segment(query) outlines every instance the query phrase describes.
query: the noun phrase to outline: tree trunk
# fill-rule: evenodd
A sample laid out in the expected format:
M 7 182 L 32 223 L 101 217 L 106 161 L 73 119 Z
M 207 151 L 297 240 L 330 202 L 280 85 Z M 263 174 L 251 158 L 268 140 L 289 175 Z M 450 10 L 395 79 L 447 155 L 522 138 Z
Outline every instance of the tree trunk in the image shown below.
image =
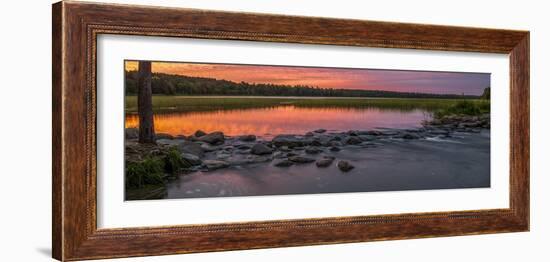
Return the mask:
M 138 78 L 138 103 L 139 125 L 139 143 L 155 143 L 155 136 L 153 115 L 152 102 L 151 71 L 151 61 L 139 61 Z

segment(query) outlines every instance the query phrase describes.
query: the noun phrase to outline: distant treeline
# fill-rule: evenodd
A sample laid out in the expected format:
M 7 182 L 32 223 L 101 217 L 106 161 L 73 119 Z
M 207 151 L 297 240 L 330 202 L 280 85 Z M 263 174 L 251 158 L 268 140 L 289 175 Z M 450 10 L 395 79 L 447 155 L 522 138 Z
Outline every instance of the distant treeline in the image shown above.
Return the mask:
M 310 96 L 314 97 L 318 96 L 331 97 L 382 97 L 407 98 L 479 98 L 479 96 L 418 93 L 384 91 L 378 90 L 356 90 L 342 89 L 324 88 L 302 85 L 289 85 L 259 84 L 243 82 L 238 83 L 230 81 L 210 78 L 195 77 L 157 73 L 153 73 L 152 80 L 152 90 L 153 94 L 173 95 L 209 95 L 232 96 Z M 137 71 L 126 71 L 125 76 L 125 95 L 137 95 Z

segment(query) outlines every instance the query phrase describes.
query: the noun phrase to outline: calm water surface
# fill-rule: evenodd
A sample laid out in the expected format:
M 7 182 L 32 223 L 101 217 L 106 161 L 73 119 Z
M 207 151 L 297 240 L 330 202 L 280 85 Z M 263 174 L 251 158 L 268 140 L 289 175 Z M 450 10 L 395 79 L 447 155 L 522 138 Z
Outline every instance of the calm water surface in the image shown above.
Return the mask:
M 364 130 L 378 127 L 393 128 L 411 128 L 420 127 L 422 120 L 428 119 L 429 115 L 426 111 L 420 110 L 405 111 L 369 108 L 305 108 L 288 105 L 268 108 L 245 109 L 235 110 L 224 110 L 205 112 L 167 113 L 154 115 L 155 132 L 175 135 L 190 135 L 199 129 L 206 132 L 221 131 L 230 136 L 252 134 L 262 137 L 269 137 L 279 134 L 302 134 L 319 128 L 323 128 L 332 131 Z M 138 115 L 126 115 L 126 127 L 138 127 Z

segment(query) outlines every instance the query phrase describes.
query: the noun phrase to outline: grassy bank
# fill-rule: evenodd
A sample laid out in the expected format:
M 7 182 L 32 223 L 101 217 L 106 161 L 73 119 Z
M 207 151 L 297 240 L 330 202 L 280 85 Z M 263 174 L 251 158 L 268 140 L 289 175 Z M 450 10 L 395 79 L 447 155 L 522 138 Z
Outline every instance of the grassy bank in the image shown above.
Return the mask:
M 454 115 L 471 116 L 476 116 L 490 113 L 490 104 L 489 100 L 461 100 L 452 104 L 452 106 L 440 109 L 434 112 L 434 118 L 442 118 L 448 116 Z
M 354 108 L 376 108 L 408 111 L 416 109 L 422 109 L 430 111 L 434 111 L 449 108 L 463 100 L 459 99 L 390 98 L 308 98 L 286 97 L 204 97 L 182 96 L 153 96 L 153 108 L 155 112 L 182 112 L 205 111 L 228 109 L 240 109 L 270 107 L 282 105 L 293 105 L 299 107 L 331 107 Z M 134 114 L 137 110 L 137 96 L 125 96 L 125 112 Z M 466 100 L 478 104 L 480 100 Z

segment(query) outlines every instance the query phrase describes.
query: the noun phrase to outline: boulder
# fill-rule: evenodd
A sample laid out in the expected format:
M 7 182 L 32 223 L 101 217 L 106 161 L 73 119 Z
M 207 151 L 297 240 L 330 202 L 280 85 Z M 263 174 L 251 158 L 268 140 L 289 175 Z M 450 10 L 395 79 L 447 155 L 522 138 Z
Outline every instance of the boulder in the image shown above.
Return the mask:
M 219 131 L 217 131 L 197 138 L 199 139 L 197 140 L 208 143 L 212 145 L 219 145 L 224 143 L 225 139 L 225 137 L 223 133 Z
M 281 167 L 288 167 L 295 164 L 291 161 L 287 159 L 283 159 L 285 160 L 280 160 L 274 163 L 274 166 Z
M 352 145 L 356 145 L 361 143 L 362 141 L 359 137 L 355 136 L 349 136 L 347 137 L 343 140 L 344 144 Z
M 400 138 L 407 139 L 418 139 L 421 137 L 417 134 L 411 133 L 405 133 L 401 135 Z
M 241 141 L 248 142 L 252 142 L 256 140 L 256 136 L 254 135 L 244 135 L 237 138 Z
M 205 160 L 204 159 L 203 164 L 209 171 L 228 167 L 229 167 L 229 163 L 224 161 L 218 160 Z
M 207 133 L 201 130 L 197 130 L 194 134 L 195 137 L 198 138 L 206 135 Z
M 138 128 L 126 128 L 125 131 L 125 139 L 138 139 L 139 137 L 139 132 Z
M 333 162 L 335 158 L 334 157 L 326 156 L 316 161 L 316 166 L 319 167 L 326 167 L 330 166 Z
M 277 147 L 279 147 L 286 146 L 290 148 L 297 147 L 305 146 L 310 144 L 312 140 L 307 138 L 297 136 L 293 135 L 278 135 L 273 138 L 272 143 Z
M 249 162 L 250 164 L 255 163 L 259 163 L 268 162 L 272 160 L 273 159 L 268 156 L 263 156 L 253 155 L 249 155 L 246 160 L 248 164 Z
M 305 152 L 308 154 L 317 154 L 323 152 L 323 150 L 319 148 L 314 146 L 310 146 L 305 149 Z
M 328 130 L 324 129 L 316 129 L 318 130 L 314 130 L 313 132 L 318 133 L 324 133 Z
M 315 162 L 315 159 L 310 158 L 302 156 L 292 156 L 287 159 L 295 163 L 299 163 L 301 164 Z
M 200 144 L 194 142 L 190 142 L 184 141 L 186 142 L 179 143 L 177 146 L 178 151 L 182 153 L 187 153 L 192 154 L 198 157 L 204 157 L 204 150 L 201 146 Z
M 333 146 L 329 148 L 330 151 L 337 152 L 342 150 L 339 148 L 339 147 Z
M 314 135 L 314 133 L 312 132 L 308 132 L 304 135 L 307 137 L 313 137 Z
M 375 140 L 375 137 L 370 135 L 360 135 L 357 137 L 363 141 L 371 141 Z
M 202 163 L 201 159 L 197 156 L 193 154 L 187 153 L 181 153 L 181 156 L 182 160 L 190 166 L 194 166 L 201 165 Z
M 342 160 L 337 163 L 337 167 L 342 171 L 344 172 L 348 172 L 354 168 L 354 166 L 347 161 L 343 160 Z
M 271 154 L 273 151 L 273 149 L 261 143 L 256 143 L 258 144 L 253 145 L 251 149 L 251 153 L 257 155 L 264 155 Z

